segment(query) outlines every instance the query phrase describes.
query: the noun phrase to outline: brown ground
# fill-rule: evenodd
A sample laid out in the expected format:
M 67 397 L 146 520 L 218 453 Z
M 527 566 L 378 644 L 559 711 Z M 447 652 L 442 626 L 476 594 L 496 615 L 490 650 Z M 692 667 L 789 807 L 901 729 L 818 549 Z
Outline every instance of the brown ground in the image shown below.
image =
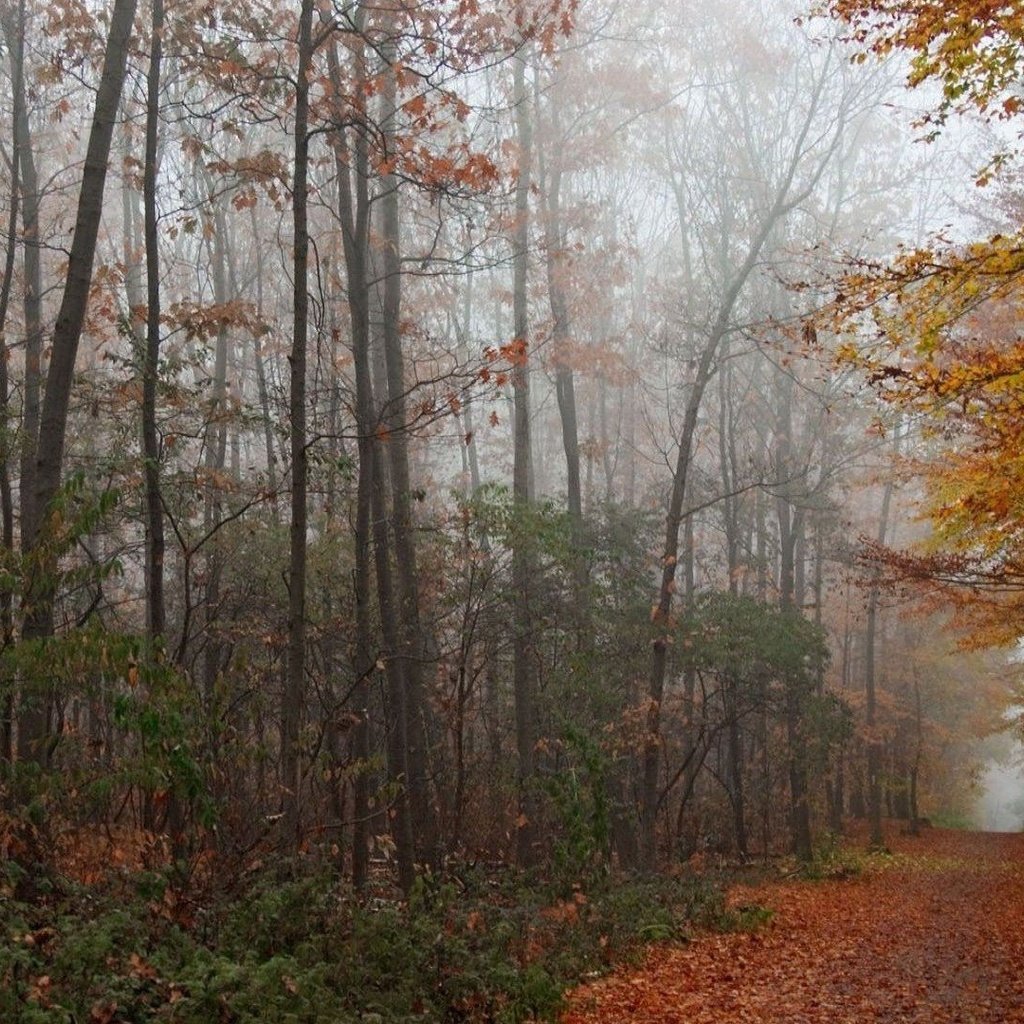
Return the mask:
M 930 1024 L 1008 1024 L 1024 1021 L 1024 836 L 927 830 L 919 837 L 894 838 L 895 857 L 877 859 L 859 876 L 843 880 L 782 883 L 731 892 L 730 901 L 761 904 L 775 911 L 772 922 L 753 934 L 707 935 L 683 947 L 652 950 L 642 969 L 605 979 L 575 992 L 562 1024 L 729 1024 L 743 1022 L 802 1024 L 868 1024 L 872 1022 Z

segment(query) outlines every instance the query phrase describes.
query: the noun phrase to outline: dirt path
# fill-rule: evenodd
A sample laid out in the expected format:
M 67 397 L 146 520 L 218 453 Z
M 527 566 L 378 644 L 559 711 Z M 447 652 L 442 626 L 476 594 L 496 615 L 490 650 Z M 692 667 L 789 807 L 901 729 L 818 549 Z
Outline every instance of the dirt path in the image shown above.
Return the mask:
M 763 904 L 776 912 L 772 922 L 757 933 L 706 936 L 682 948 L 653 950 L 642 970 L 605 979 L 575 992 L 563 1024 L 730 1024 L 734 1022 L 776 1022 L 788 1024 L 864 1024 L 868 1022 L 931 1024 L 1008 1024 L 1024 1021 L 1024 836 L 929 831 L 921 837 L 900 839 L 891 862 L 848 880 L 783 884 L 732 892 L 731 901 Z

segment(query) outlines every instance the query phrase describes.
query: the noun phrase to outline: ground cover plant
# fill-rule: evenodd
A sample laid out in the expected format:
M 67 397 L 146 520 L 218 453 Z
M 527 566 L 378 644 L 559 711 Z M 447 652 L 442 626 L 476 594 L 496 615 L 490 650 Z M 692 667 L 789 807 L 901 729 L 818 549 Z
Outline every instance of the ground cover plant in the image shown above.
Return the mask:
M 529 878 L 511 869 L 467 865 L 445 879 L 422 878 L 406 901 L 385 876 L 377 888 L 358 895 L 320 864 L 278 859 L 253 866 L 228 890 L 195 875 L 185 882 L 173 865 L 145 871 L 103 837 L 87 855 L 69 849 L 66 862 L 75 875 L 93 877 L 90 885 L 55 867 L 28 887 L 14 861 L 7 861 L 0 894 L 0 1019 L 21 1024 L 63 1024 L 70 1019 L 106 1024 L 153 1021 L 199 1024 L 215 1021 L 255 1024 L 443 1021 L 512 1022 L 555 1019 L 566 989 L 638 954 L 646 943 L 687 941 L 703 929 L 753 927 L 750 911 L 727 911 L 720 879 L 690 873 L 674 878 L 594 878 L 574 883 Z
M 892 850 L 865 852 L 869 826 L 863 821 L 846 837 L 823 842 L 809 866 L 789 857 L 754 865 L 684 866 L 671 877 L 591 877 L 587 882 L 531 878 L 503 866 L 464 865 L 444 881 L 423 878 L 407 901 L 382 874 L 373 890 L 359 896 L 311 859 L 254 862 L 228 890 L 196 875 L 185 885 L 175 866 L 140 871 L 136 852 L 99 839 L 91 851 L 75 850 L 29 894 L 10 860 L 0 888 L 0 1013 L 5 1021 L 46 1024 L 78 1020 L 107 1024 L 154 1021 L 343 1024 L 410 1024 L 423 1021 L 468 1022 L 679 1020 L 718 1021 L 742 1008 L 752 1020 L 775 1020 L 782 1011 L 810 1021 L 855 1020 L 871 1006 L 905 1015 L 888 1019 L 945 1021 L 972 1005 L 978 1021 L 999 1021 L 1019 996 L 1010 905 L 1022 883 L 1019 838 L 922 827 L 917 835 L 893 830 Z M 979 897 L 979 910 L 963 916 L 959 902 L 965 893 Z M 961 990 L 963 972 L 990 980 Z M 989 940 L 998 933 L 1003 947 L 995 959 Z

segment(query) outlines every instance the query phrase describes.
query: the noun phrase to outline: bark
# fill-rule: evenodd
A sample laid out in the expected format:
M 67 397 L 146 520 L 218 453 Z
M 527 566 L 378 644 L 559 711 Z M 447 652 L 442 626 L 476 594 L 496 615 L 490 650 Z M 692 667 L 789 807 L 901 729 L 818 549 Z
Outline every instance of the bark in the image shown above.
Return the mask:
M 260 407 L 263 430 L 263 438 L 267 468 L 267 483 L 270 494 L 272 516 L 276 524 L 279 518 L 278 495 L 277 454 L 276 450 L 264 353 L 262 347 L 262 335 L 259 326 L 253 338 L 254 346 L 254 359 L 258 399 Z M 252 227 L 252 237 L 256 240 L 255 249 L 255 270 L 257 293 L 257 320 L 259 325 L 263 325 L 264 303 L 263 296 L 264 274 L 264 259 L 262 247 L 259 243 L 259 236 L 254 208 L 250 208 L 250 220 Z
M 715 330 L 704 346 L 686 406 L 666 520 L 665 540 L 662 559 L 662 577 L 658 603 L 654 612 L 654 623 L 659 632 L 653 643 L 651 664 L 648 678 L 646 736 L 642 770 L 641 813 L 641 860 L 645 870 L 653 870 L 655 863 L 656 818 L 658 802 L 661 750 L 660 721 L 670 633 L 672 629 L 671 613 L 679 551 L 679 533 L 685 517 L 683 508 L 696 432 L 698 415 L 706 388 L 713 375 L 718 346 L 725 333 L 727 313 L 719 314 Z
M 739 562 L 740 525 L 739 520 L 739 498 L 736 492 L 736 468 L 735 429 L 732 404 L 730 398 L 734 384 L 732 373 L 728 369 L 719 376 L 719 453 L 722 482 L 722 513 L 726 544 L 728 588 L 730 594 L 738 596 L 740 567 Z M 727 725 L 726 734 L 729 794 L 733 813 L 733 828 L 736 847 L 741 859 L 745 860 L 749 854 L 746 824 L 746 804 L 744 784 L 744 751 L 739 688 L 739 681 L 730 674 L 723 681 L 723 695 Z M 728 360 L 728 340 L 724 340 L 722 348 L 723 363 Z
M 726 548 L 727 582 L 729 593 L 736 596 L 739 592 L 740 560 L 740 501 L 736 489 L 737 474 L 735 440 L 736 426 L 731 398 L 735 382 L 732 372 L 728 368 L 719 376 L 719 455 L 723 497 L 721 502 Z M 723 346 L 723 362 L 728 359 L 728 346 L 726 342 Z
M 16 260 L 18 216 L 20 211 L 19 194 L 19 134 L 16 126 L 17 114 L 15 110 L 13 118 L 9 217 L 5 238 L 6 247 L 2 281 L 0 281 L 0 542 L 6 555 L 14 555 L 14 513 L 10 470 L 11 450 L 10 439 L 12 422 L 10 404 L 9 357 L 6 330 Z M 0 709 L 0 761 L 8 765 L 13 761 L 14 679 L 9 677 L 2 681 L 3 700 Z M 23 95 L 22 79 L 24 3 L 19 4 L 19 21 L 12 51 L 12 76 L 14 96 Z M 2 634 L 2 646 L 5 650 L 13 638 L 13 588 L 5 585 L 0 591 L 0 630 Z
M 31 135 L 23 68 L 26 25 L 25 3 L 20 0 L 16 22 L 11 10 L 7 8 L 3 19 L 4 33 L 12 55 L 13 127 L 14 151 L 12 159 L 12 173 L 16 180 L 13 186 L 20 191 L 23 238 L 23 266 L 24 278 L 23 307 L 25 339 L 19 496 L 22 549 L 28 549 L 37 527 L 34 509 L 36 464 L 39 430 L 43 339 L 42 334 L 42 277 L 39 241 L 40 237 L 39 216 L 40 192 Z
M 543 148 L 538 148 L 540 178 L 544 186 L 545 200 L 544 236 L 546 255 L 546 273 L 549 302 L 552 314 L 551 342 L 554 362 L 556 395 L 562 431 L 562 439 L 567 471 L 567 502 L 574 543 L 582 547 L 582 502 L 578 426 L 574 373 L 568 355 L 571 327 L 570 311 L 565 286 L 567 267 L 566 242 L 562 225 L 561 198 L 563 171 L 556 153 L 547 168 Z M 550 138 L 558 140 L 557 86 L 553 91 Z
M 825 783 L 828 827 L 836 836 L 843 831 L 843 765 L 845 741 L 841 733 L 837 743 L 831 752 L 831 758 Z M 826 540 L 824 525 L 820 517 L 815 525 L 815 557 L 814 580 L 815 623 L 819 628 L 823 628 L 823 610 L 825 598 L 824 571 L 825 544 Z M 825 697 L 825 664 L 818 668 L 817 693 L 819 698 Z M 840 686 L 845 683 L 845 670 L 842 670 Z M 844 649 L 843 660 L 847 656 Z
M 395 604 L 390 552 L 386 479 L 375 450 L 370 469 L 372 485 L 372 515 L 378 602 L 384 648 L 387 706 L 386 744 L 389 782 L 394 790 L 390 812 L 390 821 L 395 845 L 400 888 L 407 894 L 415 881 L 415 845 L 408 785 L 408 755 L 406 695 L 406 679 L 401 661 L 395 654 L 399 647 L 398 614 Z
M 736 848 L 741 859 L 745 861 L 749 855 L 746 824 L 746 807 L 744 783 L 744 749 L 742 733 L 741 713 L 738 698 L 738 687 L 735 679 L 725 680 L 725 711 L 727 719 L 727 740 L 730 798 L 733 814 L 733 825 Z
M 924 745 L 922 696 L 919 675 L 915 666 L 912 670 L 912 683 L 914 698 L 914 752 L 909 771 L 909 797 L 910 833 L 917 836 L 920 832 L 920 814 L 918 800 L 918 785 Z
M 463 457 L 464 472 L 468 480 L 468 496 L 476 495 L 481 485 L 478 451 L 475 434 L 472 392 L 467 392 L 462 409 L 462 421 L 464 430 Z M 463 292 L 463 307 L 461 319 L 453 314 L 453 319 L 457 343 L 457 358 L 461 366 L 469 366 L 469 338 L 472 321 L 473 301 L 473 272 L 466 274 L 465 286 Z
M 781 481 L 776 498 L 780 551 L 779 606 L 784 613 L 798 616 L 802 615 L 804 574 L 797 565 L 804 525 L 805 509 L 794 504 L 790 499 L 795 468 L 792 457 L 792 378 L 785 374 L 781 380 L 778 408 L 776 452 L 776 469 Z M 804 733 L 803 696 L 796 680 L 786 680 L 784 701 L 787 742 L 787 764 L 790 787 L 790 828 L 793 853 L 802 861 L 809 862 L 813 857 L 808 788 L 806 739 Z
M 684 714 L 683 747 L 686 763 L 676 829 L 677 838 L 683 835 L 682 819 L 696 783 L 697 775 L 703 763 L 703 757 L 698 756 L 697 745 L 703 742 L 697 719 L 697 666 L 692 658 L 686 660 L 683 670 L 683 710 Z M 685 607 L 691 606 L 695 595 L 695 544 L 693 516 L 687 516 L 684 524 L 683 551 L 683 575 L 684 583 L 683 602 Z M 687 857 L 697 851 L 695 846 L 686 852 Z M 696 831 L 692 836 L 696 840 Z
M 215 342 L 211 393 L 204 436 L 204 531 L 209 538 L 204 551 L 205 570 L 202 597 L 203 623 L 200 677 L 208 714 L 216 717 L 216 681 L 221 668 L 222 644 L 218 632 L 224 560 L 218 528 L 222 515 L 222 475 L 226 464 L 227 442 L 227 379 L 230 341 L 228 326 L 222 319 L 218 326 Z M 208 196 L 213 207 L 214 231 L 210 243 L 214 302 L 219 305 L 227 303 L 233 295 L 229 290 L 229 243 L 226 220 L 213 181 L 207 177 Z

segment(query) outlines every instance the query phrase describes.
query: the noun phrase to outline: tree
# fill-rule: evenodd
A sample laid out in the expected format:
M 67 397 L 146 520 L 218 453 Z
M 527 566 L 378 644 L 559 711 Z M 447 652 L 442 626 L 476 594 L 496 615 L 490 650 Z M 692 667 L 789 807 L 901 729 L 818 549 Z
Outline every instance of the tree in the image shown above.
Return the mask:
M 660 566 L 661 582 L 652 612 L 654 634 L 647 685 L 647 737 L 643 756 L 641 810 L 642 857 L 648 868 L 654 863 L 661 753 L 660 720 L 672 633 L 672 614 L 680 549 L 680 531 L 687 514 L 686 504 L 694 457 L 700 413 L 708 387 L 719 369 L 723 342 L 735 328 L 736 311 L 773 237 L 784 223 L 814 192 L 839 147 L 844 127 L 856 104 L 857 90 L 842 82 L 837 53 L 828 50 L 820 64 L 812 67 L 810 81 L 779 79 L 773 99 L 785 116 L 788 132 L 780 138 L 777 128 L 773 128 L 775 164 L 760 169 L 763 176 L 760 188 L 752 195 L 741 177 L 742 199 L 751 206 L 746 218 L 750 231 L 738 246 L 729 231 L 735 222 L 737 197 L 730 192 L 722 199 L 723 213 L 713 229 L 721 235 L 720 246 L 714 253 L 721 270 L 717 291 L 689 359 L 692 368 L 681 426 L 678 431 Z M 742 135 L 741 127 L 751 128 L 742 97 L 735 98 L 716 79 L 713 71 L 708 111 L 718 119 L 736 117 L 738 136 L 731 145 L 757 147 L 752 137 Z M 682 187 L 675 189 L 680 227 L 685 236 L 697 214 Z M 698 183 L 696 201 L 703 201 L 704 191 Z M 716 135 L 711 145 L 725 145 L 725 141 Z M 837 98 L 829 94 L 832 86 L 840 87 Z M 741 166 L 746 156 L 735 156 Z
M 298 61 L 295 86 L 295 141 L 292 189 L 293 231 L 293 322 L 289 390 L 291 473 L 290 555 L 288 581 L 288 642 L 285 684 L 282 691 L 281 775 L 286 840 L 298 844 L 301 825 L 301 774 L 300 743 L 306 667 L 306 622 L 308 491 L 307 385 L 309 224 L 308 219 L 309 127 L 309 83 L 314 50 L 312 29 L 314 0 L 302 0 L 298 24 Z
M 354 702 L 358 721 L 355 728 L 354 753 L 362 764 L 354 784 L 353 883 L 359 889 L 366 883 L 369 869 L 369 829 L 370 789 L 368 766 L 370 749 L 369 680 L 375 666 L 374 637 L 371 615 L 372 587 L 372 517 L 376 461 L 379 457 L 370 356 L 370 325 L 369 234 L 370 230 L 369 149 L 366 127 L 346 125 L 343 111 L 337 112 L 338 126 L 333 136 L 338 177 L 338 214 L 342 232 L 355 385 L 355 414 L 358 466 L 356 505 L 353 532 L 354 553 L 353 590 L 355 629 L 352 662 L 356 679 Z M 396 796 L 393 832 L 403 891 L 411 886 L 414 873 L 414 855 L 407 802 L 403 788 Z M 362 31 L 366 12 L 361 9 L 354 23 L 353 75 L 358 91 L 365 91 L 366 69 Z M 336 45 L 327 51 L 336 95 L 342 94 L 341 70 Z
M 43 291 L 40 246 L 40 187 L 30 121 L 24 73 L 24 57 L 27 16 L 25 2 L 19 2 L 16 20 L 10 7 L 5 8 L 2 21 L 4 33 L 13 59 L 12 77 L 13 97 L 13 135 L 17 159 L 12 164 L 15 184 L 19 193 L 23 233 L 27 243 L 23 247 L 23 301 L 25 336 L 24 398 L 22 404 L 22 439 L 20 465 L 20 493 L 21 541 L 23 550 L 28 550 L 37 529 L 37 516 L 34 508 L 36 463 L 39 429 L 43 337 L 42 308 Z
M 1013 118 L 1021 109 L 1022 99 L 1015 93 L 1024 59 L 1019 42 L 1024 34 L 1024 13 L 1015 5 L 965 3 L 960 0 L 936 0 L 925 5 L 909 0 L 833 0 L 819 9 L 848 23 L 852 41 L 882 57 L 898 50 L 910 54 L 912 61 L 907 83 L 912 87 L 936 80 L 943 90 L 940 104 L 922 117 L 924 122 L 942 125 L 950 113 L 973 109 L 988 117 Z
M 77 216 L 61 303 L 51 341 L 51 354 L 38 434 L 47 443 L 39 444 L 33 483 L 33 532 L 27 539 L 26 548 L 36 556 L 37 563 L 27 588 L 23 634 L 28 639 L 45 639 L 53 634 L 56 560 L 48 548 L 54 541 L 54 527 L 60 528 L 53 504 L 60 488 L 69 408 L 77 354 L 90 292 L 111 143 L 124 80 L 136 0 L 115 0 L 111 14 L 100 82 L 97 91 L 77 208 Z M 19 754 L 43 764 L 48 759 L 49 712 L 48 699 L 31 703 L 19 719 Z
M 163 0 L 151 0 L 151 28 L 150 61 L 147 79 L 147 96 L 144 183 L 144 208 L 146 263 L 146 336 L 143 356 L 142 441 L 145 482 L 146 522 L 147 625 L 151 642 L 155 645 L 162 642 L 166 626 L 164 583 L 164 556 L 165 550 L 162 500 L 160 490 L 160 453 L 156 419 L 157 391 L 161 337 L 160 269 L 157 203 L 157 185 L 161 74 L 163 50 L 164 12 Z
M 522 865 L 531 866 L 536 856 L 535 839 L 537 832 L 534 762 L 537 733 L 530 602 L 534 564 L 528 532 L 523 528 L 532 498 L 532 446 L 530 424 L 529 328 L 527 298 L 527 275 L 529 240 L 529 192 L 532 169 L 532 122 L 526 87 L 526 53 L 522 51 L 515 57 L 513 102 L 515 110 L 518 163 L 515 197 L 515 226 L 513 240 L 513 286 L 514 346 L 512 378 L 514 396 L 514 449 L 513 494 L 520 525 L 513 542 L 512 560 L 514 671 L 514 691 L 518 769 L 517 859 Z
M 881 780 L 879 805 L 906 814 L 903 779 L 918 787 L 925 814 L 940 797 L 936 697 L 922 660 L 919 690 L 892 652 L 905 649 L 878 568 L 875 617 L 852 583 L 844 535 L 876 530 L 881 485 L 851 469 L 854 453 L 884 448 L 832 366 L 813 362 L 800 324 L 809 295 L 790 296 L 779 279 L 892 213 L 877 198 L 894 137 L 875 130 L 878 73 L 846 64 L 840 47 L 813 44 L 774 8 L 752 15 L 729 0 L 690 9 L 631 6 L 547 1 L 208 5 L 202 13 L 156 0 L 141 12 L 117 130 L 121 202 L 105 203 L 67 406 L 61 485 L 38 531 L 32 525 L 35 423 L 33 347 L 57 312 L 74 196 L 106 27 L 78 2 L 32 11 L 23 89 L 18 86 L 18 16 L 3 28 L 11 73 L 0 107 L 15 144 L 0 180 L 8 239 L 0 305 L 8 361 L 0 362 L 0 405 L 34 437 L 4 433 L 0 464 L 0 694 L 32 736 L 30 696 L 48 693 L 46 814 L 162 831 L 233 857 L 295 842 L 365 887 L 373 853 L 391 853 L 398 886 L 414 894 L 418 865 L 467 858 L 583 873 L 718 850 L 747 855 L 810 848 L 810 816 L 822 803 L 832 741 L 860 709 L 873 655 L 877 758 L 861 736 L 835 764 L 830 809 L 845 806 L 840 764 L 867 809 L 868 774 Z M 995 351 L 1017 314 L 1001 299 L 974 307 L 972 324 Z M 838 637 L 835 672 L 802 641 L 820 625 Z M 22 579 L 58 568 L 42 603 Z M 897 330 L 895 299 L 881 297 L 877 324 Z M 995 483 L 977 478 L 967 500 L 995 501 Z M 52 632 L 31 630 L 34 608 L 50 603 Z M 893 487 L 890 521 L 899 521 L 903 494 Z M 17 551 L 19 491 L 26 553 Z
M 1006 218 L 1006 230 L 969 244 L 952 244 L 939 237 L 926 246 L 899 249 L 890 260 L 851 259 L 837 277 L 834 303 L 826 310 L 825 322 L 847 336 L 839 357 L 862 370 L 883 400 L 924 420 L 928 452 L 907 465 L 923 479 L 927 491 L 921 508 L 934 524 L 933 538 L 913 552 L 893 552 L 875 544 L 872 551 L 896 578 L 915 581 L 934 603 L 951 604 L 968 644 L 1013 643 L 1024 627 L 1024 524 L 1015 507 L 1024 487 L 1024 469 L 1020 457 L 1024 423 L 1015 394 L 1024 368 L 1024 347 L 1018 339 L 1018 304 L 1024 272 L 1024 236 L 1020 233 L 1017 192 L 1010 183 L 985 207 L 989 217 Z M 1018 121 L 1022 102 L 1016 88 L 1024 63 L 1020 47 L 1024 16 L 1016 5 L 964 5 L 947 0 L 927 5 L 881 0 L 874 2 L 839 0 L 827 8 L 850 26 L 852 38 L 868 51 L 883 55 L 902 50 L 911 57 L 910 86 L 937 80 L 943 97 L 923 118 L 933 140 L 951 113 L 973 111 L 987 120 Z M 1012 154 L 1000 149 L 977 178 L 979 186 L 991 182 Z
M 19 176 L 21 136 L 18 126 L 20 108 L 24 101 L 24 2 L 19 7 L 18 25 L 12 38 L 7 19 L 3 22 L 5 34 L 12 54 L 12 89 L 15 99 L 12 112 L 12 140 L 9 216 L 5 240 L 6 249 L 0 289 L 0 418 L 0 511 L 3 552 L 12 558 L 15 548 L 14 504 L 11 483 L 12 446 L 10 440 L 12 418 L 9 364 L 9 347 L 7 338 L 8 316 L 14 281 L 18 219 L 21 207 L 18 184 Z M 13 686 L 8 685 L 0 711 L 0 762 L 9 766 L 14 756 L 14 717 L 15 703 Z M 0 624 L 5 648 L 12 640 L 14 625 L 14 587 L 8 584 L 0 592 Z

